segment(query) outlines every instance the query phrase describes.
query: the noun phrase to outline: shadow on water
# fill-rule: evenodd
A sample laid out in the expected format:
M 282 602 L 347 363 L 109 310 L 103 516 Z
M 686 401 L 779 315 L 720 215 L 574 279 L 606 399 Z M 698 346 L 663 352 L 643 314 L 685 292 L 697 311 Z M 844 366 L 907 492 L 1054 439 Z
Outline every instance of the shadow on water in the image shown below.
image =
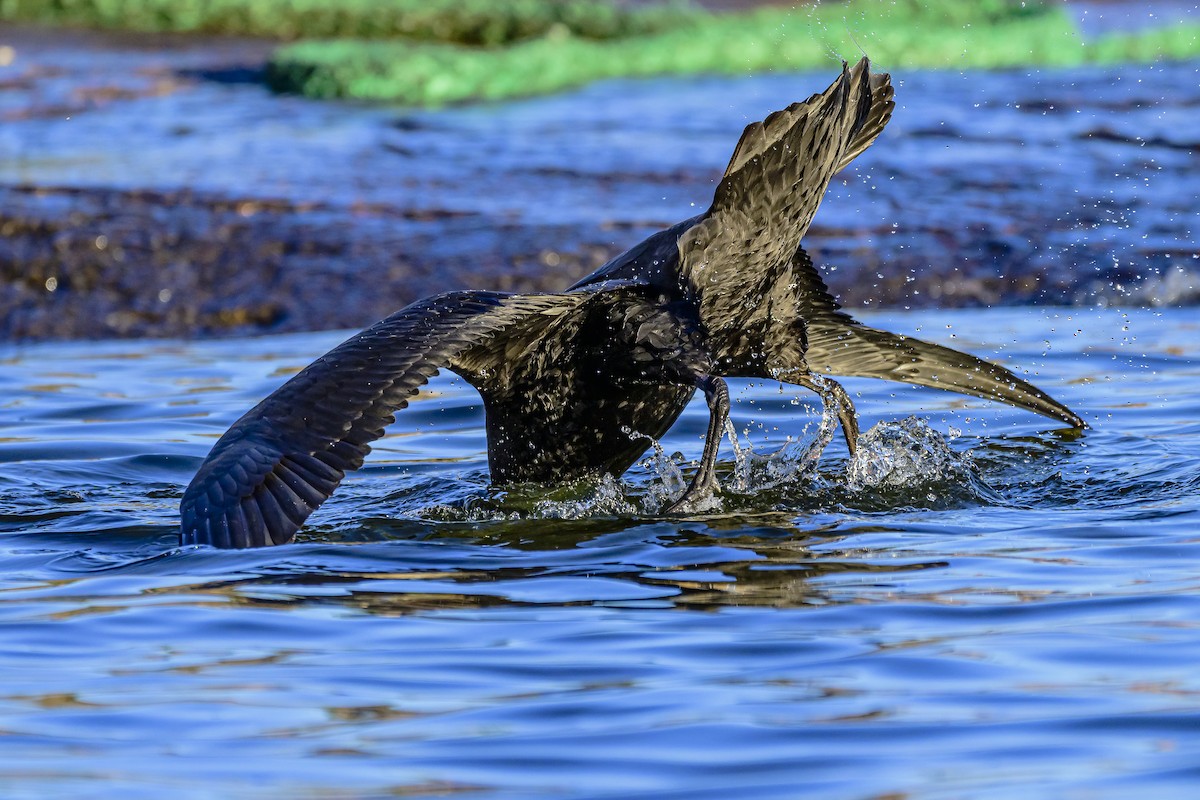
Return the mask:
M 229 553 L 205 549 L 165 550 L 161 528 L 127 528 L 117 540 L 104 535 L 90 547 L 51 555 L 42 540 L 39 547 L 22 547 L 24 536 L 6 542 L 6 561 L 14 568 L 35 564 L 50 578 L 17 590 L 0 591 L 0 605 L 35 602 L 39 597 L 76 607 L 70 614 L 107 613 L 115 606 L 153 602 L 191 606 L 220 602 L 249 606 L 343 607 L 358 613 L 397 615 L 438 609 L 590 605 L 607 607 L 716 609 L 725 606 L 791 607 L 834 602 L 816 580 L 826 576 L 854 574 L 874 576 L 947 566 L 944 561 L 883 557 L 875 561 L 860 547 L 848 561 L 810 549 L 815 544 L 830 549 L 855 534 L 832 523 L 803 529 L 783 514 L 735 514 L 688 522 L 604 518 L 592 520 L 531 520 L 475 525 L 366 518 L 358 529 L 345 532 L 314 531 L 286 552 Z M 124 538 L 142 537 L 143 547 L 121 547 Z

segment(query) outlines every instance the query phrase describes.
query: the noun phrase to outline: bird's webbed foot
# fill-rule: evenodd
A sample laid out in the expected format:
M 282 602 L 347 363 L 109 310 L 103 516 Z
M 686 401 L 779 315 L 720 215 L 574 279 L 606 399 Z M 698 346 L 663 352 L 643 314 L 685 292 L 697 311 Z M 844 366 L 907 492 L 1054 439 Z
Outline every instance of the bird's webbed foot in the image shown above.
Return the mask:
M 715 465 L 720 441 L 724 434 L 725 424 L 729 414 L 730 404 L 728 389 L 724 379 L 704 374 L 697 379 L 696 386 L 704 392 L 710 411 L 710 418 L 700 465 L 691 483 L 682 496 L 665 509 L 670 514 L 695 512 L 719 489 L 715 475 Z
M 855 455 L 859 433 L 856 411 L 852 401 L 844 387 L 832 379 L 809 372 L 787 375 L 786 381 L 810 389 L 819 395 L 825 408 L 835 410 L 841 425 L 843 433 L 850 455 Z

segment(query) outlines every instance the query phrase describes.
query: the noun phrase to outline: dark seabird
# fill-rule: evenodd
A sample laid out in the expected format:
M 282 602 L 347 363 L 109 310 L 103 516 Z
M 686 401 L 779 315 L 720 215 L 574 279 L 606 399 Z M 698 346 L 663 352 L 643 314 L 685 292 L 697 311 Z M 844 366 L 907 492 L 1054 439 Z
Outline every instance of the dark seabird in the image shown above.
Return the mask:
M 309 366 L 233 424 L 202 465 L 181 500 L 181 543 L 240 548 L 288 543 L 311 512 L 333 493 L 348 471 L 356 469 L 397 412 L 442 367 L 457 373 L 478 390 L 484 402 L 491 478 L 495 484 L 564 482 L 605 473 L 620 475 L 670 428 L 698 388 L 708 400 L 710 421 L 698 472 L 671 511 L 688 511 L 714 491 L 714 463 L 730 405 L 724 377 L 770 378 L 811 388 L 836 410 L 851 453 L 858 435 L 855 411 L 844 389 L 825 375 L 864 376 L 948 389 L 1015 405 L 1077 427 L 1086 427 L 1078 415 L 1005 368 L 944 347 L 866 327 L 840 309 L 800 244 L 831 178 L 876 140 L 894 111 L 893 91 L 888 74 L 872 74 L 867 59 L 843 71 L 828 89 L 746 127 L 707 211 L 648 238 L 562 293 L 520 295 L 481 291 L 450 292 L 416 302 L 347 340 Z

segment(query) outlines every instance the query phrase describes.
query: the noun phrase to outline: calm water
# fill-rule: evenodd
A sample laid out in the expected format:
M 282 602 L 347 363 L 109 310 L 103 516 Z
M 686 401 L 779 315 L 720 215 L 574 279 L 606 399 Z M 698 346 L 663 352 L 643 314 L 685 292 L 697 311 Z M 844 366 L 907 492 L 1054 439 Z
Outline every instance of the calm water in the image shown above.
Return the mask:
M 873 321 L 1017 364 L 1095 425 L 1079 437 L 1031 415 L 933 391 L 854 381 L 864 429 L 878 427 L 854 466 L 836 439 L 813 473 L 786 439 L 819 434 L 812 398 L 775 385 L 740 386 L 734 416 L 743 456 L 724 443 L 723 509 L 691 520 L 660 518 L 653 511 L 700 447 L 706 412 L 696 403 L 663 443 L 664 455 L 632 471 L 620 485 L 503 493 L 487 488 L 481 406 L 469 387 L 444 377 L 407 410 L 366 467 L 314 516 L 299 545 L 249 553 L 175 547 L 178 496 L 213 441 L 243 410 L 340 337 L 326 333 L 198 343 L 101 342 L 0 348 L 0 793 L 5 797 L 368 797 L 389 796 L 697 798 L 760 797 L 1191 797 L 1200 782 L 1200 377 L 1196 312 L 1041 309 L 881 314 Z

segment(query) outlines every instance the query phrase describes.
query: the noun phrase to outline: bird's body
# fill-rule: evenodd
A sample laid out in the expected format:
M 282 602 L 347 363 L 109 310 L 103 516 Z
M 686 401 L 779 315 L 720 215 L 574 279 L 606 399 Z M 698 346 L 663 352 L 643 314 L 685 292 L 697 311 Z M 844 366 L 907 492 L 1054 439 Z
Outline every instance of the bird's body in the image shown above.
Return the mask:
M 888 75 L 871 73 L 865 58 L 824 91 L 746 128 L 707 211 L 648 238 L 562 293 L 515 295 L 485 292 L 452 292 L 415 303 L 348 340 L 311 365 L 235 423 L 215 447 L 186 491 L 182 504 L 181 541 L 237 548 L 284 543 L 363 458 L 396 412 L 438 368 L 451 368 L 478 389 L 484 401 L 492 481 L 501 485 L 520 482 L 554 483 L 625 470 L 674 423 L 698 388 L 704 392 L 711 411 L 700 469 L 674 510 L 687 510 L 715 488 L 713 468 L 729 405 L 723 377 L 773 378 L 812 388 L 836 409 L 852 452 L 858 435 L 854 408 L 841 386 L 817 374 L 869 376 L 944 388 L 1008 402 L 1082 428 L 1079 416 L 1005 369 L 954 350 L 862 326 L 840 310 L 800 244 L 832 176 L 868 147 L 885 127 L 894 106 Z
M 476 353 L 468 352 L 451 368 L 479 390 L 484 401 L 492 481 L 502 484 L 525 482 L 551 484 L 607 473 L 620 475 L 645 451 L 649 440 L 662 436 L 686 406 L 695 389 L 689 375 L 707 371 L 709 364 L 696 321 L 685 306 L 641 285 L 622 287 L 601 284 L 600 291 L 579 290 L 590 294 L 586 301 L 531 341 L 505 342 L 519 353 L 498 357 L 486 344 Z

